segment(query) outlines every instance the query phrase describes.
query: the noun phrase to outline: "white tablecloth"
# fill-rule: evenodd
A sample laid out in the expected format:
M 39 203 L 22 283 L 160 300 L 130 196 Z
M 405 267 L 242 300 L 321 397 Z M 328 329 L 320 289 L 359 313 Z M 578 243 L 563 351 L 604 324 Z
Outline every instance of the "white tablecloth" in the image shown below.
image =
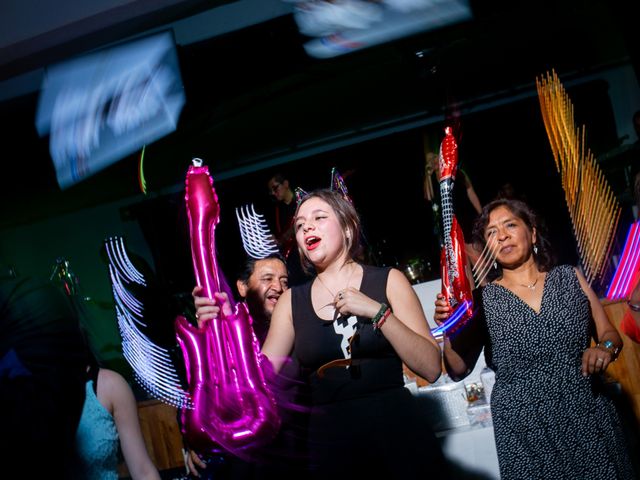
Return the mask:
M 466 479 L 485 480 L 494 479 L 498 480 L 500 476 L 493 432 L 493 427 L 473 428 L 469 426 L 456 429 L 438 434 L 446 458 L 450 461 L 453 471 L 453 479 Z
M 454 479 L 492 480 L 500 478 L 493 430 L 492 426 L 465 426 L 437 433 L 445 455 L 452 465 Z M 440 279 L 413 285 L 422 305 L 423 310 L 431 328 L 436 327 L 433 317 L 435 308 L 434 303 L 436 296 L 441 291 L 441 281 Z M 462 381 L 466 383 L 480 382 L 480 375 L 486 365 L 484 355 L 481 354 L 471 374 Z

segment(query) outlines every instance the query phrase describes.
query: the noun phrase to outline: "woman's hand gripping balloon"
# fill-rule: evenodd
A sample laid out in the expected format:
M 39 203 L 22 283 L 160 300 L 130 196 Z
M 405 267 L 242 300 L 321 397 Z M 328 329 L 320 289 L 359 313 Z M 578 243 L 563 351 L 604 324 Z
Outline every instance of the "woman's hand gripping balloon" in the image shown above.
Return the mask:
M 221 307 L 225 316 L 228 316 L 232 314 L 232 310 L 229 299 L 226 293 L 222 292 L 216 292 L 213 299 L 206 297 L 202 295 L 204 290 L 202 286 L 197 286 L 193 289 L 192 294 L 196 310 L 196 318 L 198 322 L 198 327 L 202 328 L 207 321 L 217 318 L 219 314 Z

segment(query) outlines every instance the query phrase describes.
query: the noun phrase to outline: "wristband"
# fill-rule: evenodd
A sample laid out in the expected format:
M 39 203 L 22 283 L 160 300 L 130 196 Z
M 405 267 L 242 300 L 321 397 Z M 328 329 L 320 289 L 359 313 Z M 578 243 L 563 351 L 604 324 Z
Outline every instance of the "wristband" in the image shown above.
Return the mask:
M 604 349 L 610 352 L 611 353 L 614 360 L 616 359 L 621 349 L 620 347 L 615 345 L 611 340 L 607 340 L 597 344 L 596 346 L 602 349 Z
M 379 321 L 376 323 L 374 328 L 380 329 L 384 323 L 391 313 L 391 309 L 389 308 L 387 308 L 387 309 Z
M 386 303 L 382 303 L 380 308 L 376 315 L 372 319 L 373 328 L 376 329 L 380 327 L 384 322 L 391 312 L 389 307 Z

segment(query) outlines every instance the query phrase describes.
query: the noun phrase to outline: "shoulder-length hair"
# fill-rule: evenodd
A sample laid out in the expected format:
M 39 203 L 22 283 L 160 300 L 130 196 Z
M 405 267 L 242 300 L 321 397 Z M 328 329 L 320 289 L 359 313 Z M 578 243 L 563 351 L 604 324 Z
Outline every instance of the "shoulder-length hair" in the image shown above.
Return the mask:
M 490 215 L 492 211 L 499 207 L 505 207 L 517 217 L 521 219 L 528 228 L 531 233 L 535 227 L 536 233 L 536 239 L 537 253 L 534 254 L 534 259 L 540 271 L 548 271 L 554 266 L 555 262 L 550 243 L 547 238 L 546 229 L 540 217 L 524 202 L 520 200 L 511 198 L 500 198 L 492 201 L 483 207 L 481 214 L 475 221 L 473 229 L 473 239 L 474 245 L 479 251 L 483 250 L 486 244 L 485 231 L 488 224 Z M 491 267 L 490 271 L 487 275 L 487 280 L 491 281 L 502 276 L 502 266 L 497 262 L 497 268 Z
M 336 214 L 338 220 L 343 232 L 343 244 L 348 253 L 348 257 L 352 259 L 360 258 L 362 254 L 361 235 L 361 224 L 359 216 L 353 204 L 347 199 L 343 197 L 341 193 L 327 189 L 318 189 L 309 193 L 302 198 L 297 207 L 295 216 L 296 218 L 301 205 L 311 198 L 318 198 L 328 204 Z M 303 268 L 305 272 L 310 273 L 314 271 L 313 264 L 309 261 L 300 247 L 298 245 L 298 250 Z

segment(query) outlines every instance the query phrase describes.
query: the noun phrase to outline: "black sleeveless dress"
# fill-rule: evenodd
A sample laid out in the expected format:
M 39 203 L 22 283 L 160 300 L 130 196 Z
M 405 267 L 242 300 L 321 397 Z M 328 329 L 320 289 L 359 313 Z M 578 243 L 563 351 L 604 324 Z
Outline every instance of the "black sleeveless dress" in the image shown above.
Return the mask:
M 311 282 L 292 289 L 292 306 L 295 335 L 295 352 L 301 365 L 308 376 L 311 392 L 311 414 L 309 424 L 309 450 L 313 471 L 321 478 L 360 478 L 370 474 L 376 478 L 420 479 L 449 478 L 445 470 L 445 461 L 424 410 L 419 408 L 416 400 L 404 386 L 402 362 L 382 333 L 373 330 L 370 318 L 355 318 L 327 321 L 317 317 L 311 302 Z M 377 301 L 389 303 L 385 293 L 390 268 L 363 266 L 364 271 L 360 290 Z M 328 362 L 351 357 L 351 365 L 328 368 L 321 379 L 316 370 Z M 349 346 L 349 337 L 356 335 Z
M 488 284 L 483 290 L 483 304 L 488 329 L 487 362 L 497 374 L 491 398 L 491 405 L 496 443 L 502 479 L 608 479 L 633 479 L 633 474 L 617 415 L 611 402 L 598 387 L 597 376 L 584 377 L 581 373 L 582 354 L 589 346 L 593 324 L 589 302 L 580 285 L 572 266 L 563 265 L 553 269 L 546 275 L 540 312 L 536 312 L 509 290 L 495 283 Z

